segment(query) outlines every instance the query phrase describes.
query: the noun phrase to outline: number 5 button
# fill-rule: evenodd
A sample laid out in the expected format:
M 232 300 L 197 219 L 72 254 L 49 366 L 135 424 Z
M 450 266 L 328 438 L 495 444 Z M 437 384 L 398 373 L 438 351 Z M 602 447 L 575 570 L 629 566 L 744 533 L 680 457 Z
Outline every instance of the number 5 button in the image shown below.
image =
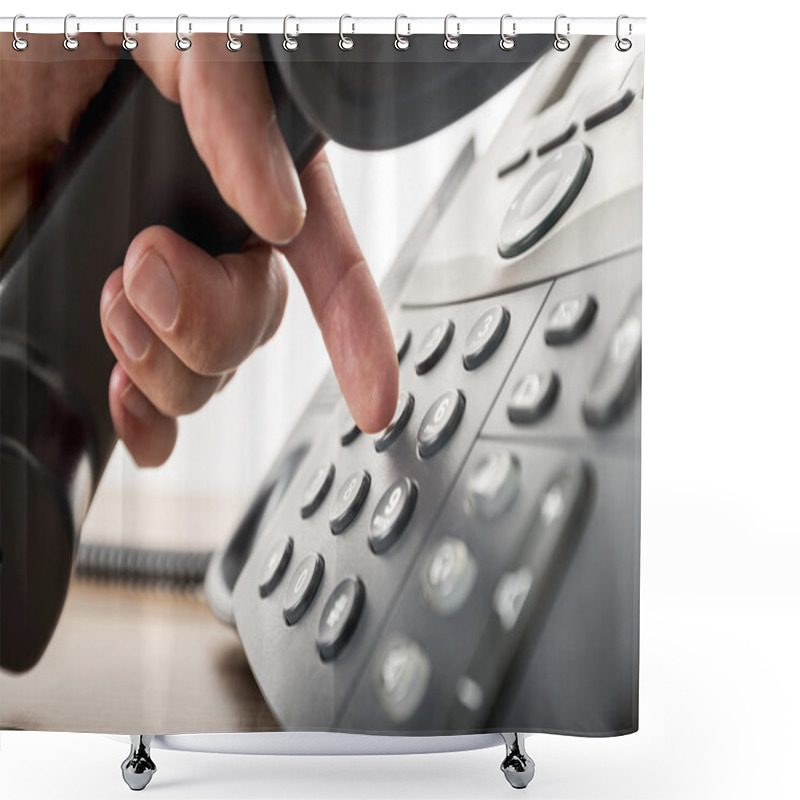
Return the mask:
M 449 440 L 459 425 L 465 408 L 465 397 L 459 390 L 451 389 L 438 397 L 431 406 L 423 418 L 418 431 L 417 437 L 418 451 L 421 458 L 429 458 L 439 451 Z

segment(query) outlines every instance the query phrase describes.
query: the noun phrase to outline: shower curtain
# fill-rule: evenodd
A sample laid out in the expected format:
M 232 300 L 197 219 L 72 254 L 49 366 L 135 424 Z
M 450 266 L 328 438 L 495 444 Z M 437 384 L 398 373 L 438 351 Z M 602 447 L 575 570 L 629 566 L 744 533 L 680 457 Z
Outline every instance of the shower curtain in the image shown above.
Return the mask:
M 417 35 L 398 18 L 394 35 L 360 34 L 345 18 L 337 34 L 310 34 L 289 18 L 282 34 L 246 35 L 229 19 L 228 34 L 191 31 L 178 20 L 177 36 L 139 32 L 131 19 L 121 34 L 79 32 L 65 21 L 66 36 L 16 33 L 0 40 L 0 384 L 2 439 L 0 609 L 0 727 L 148 734 L 307 731 L 419 735 L 517 731 L 609 737 L 637 730 L 642 291 L 642 178 L 643 38 L 603 35 L 541 34 L 466 35 L 454 19 L 438 35 Z

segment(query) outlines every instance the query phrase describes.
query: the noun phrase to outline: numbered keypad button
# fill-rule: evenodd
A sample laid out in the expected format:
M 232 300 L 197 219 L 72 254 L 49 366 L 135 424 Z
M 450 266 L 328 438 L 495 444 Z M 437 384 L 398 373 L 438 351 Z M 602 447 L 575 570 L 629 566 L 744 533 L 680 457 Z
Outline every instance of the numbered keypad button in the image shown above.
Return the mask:
M 508 451 L 500 451 L 482 456 L 469 472 L 466 487 L 467 498 L 470 508 L 483 517 L 489 519 L 498 517 L 505 513 L 515 500 L 519 491 L 520 481 L 520 468 L 518 460 Z
M 379 434 L 374 438 L 374 444 L 376 451 L 382 452 L 388 449 L 400 435 L 405 428 L 411 416 L 414 406 L 414 396 L 406 392 L 401 392 L 399 396 L 395 413 L 389 425 Z
M 310 553 L 300 562 L 289 580 L 284 597 L 284 619 L 288 625 L 294 625 L 305 615 L 312 603 L 319 588 L 324 570 L 324 561 L 321 555 L 317 553 Z
M 357 426 L 347 406 L 343 405 L 340 411 L 340 440 L 342 445 L 346 446 L 353 442 L 359 435 L 361 431 Z
M 417 496 L 417 489 L 414 483 L 406 477 L 402 477 L 394 482 L 386 491 L 378 502 L 372 517 L 368 537 L 370 547 L 374 553 L 381 554 L 388 550 L 399 538 L 406 528 L 413 512 Z
M 545 342 L 550 345 L 558 345 L 571 343 L 583 335 L 590 326 L 596 314 L 597 304 L 594 298 L 588 294 L 582 296 L 564 299 L 558 303 L 549 315 L 545 332 Z
M 412 640 L 402 636 L 394 636 L 377 660 L 374 675 L 374 686 L 380 705 L 390 718 L 396 722 L 403 722 L 409 719 L 419 707 L 425 695 L 430 678 L 431 667 L 429 658 L 419 644 Z
M 436 324 L 424 337 L 417 352 L 415 363 L 415 370 L 418 375 L 425 374 L 435 366 L 446 352 L 452 340 L 455 330 L 455 326 L 452 320 L 446 319 Z
M 343 482 L 336 495 L 331 507 L 329 520 L 331 531 L 335 534 L 341 533 L 348 528 L 358 514 L 366 499 L 370 486 L 370 474 L 362 470 L 352 474 Z
M 363 582 L 357 577 L 347 577 L 333 591 L 326 602 L 321 615 L 317 638 L 317 647 L 323 661 L 328 662 L 336 658 L 348 642 L 356 628 L 364 605 L 365 591 Z
M 642 332 L 642 306 L 641 293 L 637 293 L 615 330 L 610 341 L 603 361 L 593 381 L 582 407 L 584 419 L 590 426 L 605 426 L 617 420 L 623 413 L 635 394 L 641 376 Z
M 514 387 L 507 410 L 508 416 L 511 422 L 517 424 L 531 424 L 542 418 L 552 407 L 558 395 L 560 385 L 560 381 L 556 372 L 548 371 L 537 373 L 528 373 L 522 376 Z
M 432 551 L 424 561 L 421 576 L 422 591 L 426 602 L 437 612 L 444 615 L 452 614 L 460 608 L 467 598 L 474 584 L 477 573 L 477 562 L 463 541 L 450 537 L 445 537 L 435 545 Z
M 293 540 L 289 536 L 284 536 L 269 548 L 260 577 L 259 593 L 262 598 L 269 596 L 279 584 L 286 571 L 293 552 Z
M 451 389 L 446 392 L 436 399 L 424 416 L 420 425 L 417 436 L 418 450 L 420 457 L 429 458 L 439 451 L 450 439 L 460 423 L 465 407 L 465 397 L 459 390 Z
M 397 330 L 393 332 L 394 343 L 398 359 L 401 363 L 410 346 L 412 336 L 411 331 L 406 329 L 407 330 Z
M 510 319 L 510 315 L 507 309 L 501 306 L 494 306 L 483 313 L 476 322 L 468 333 L 464 348 L 463 357 L 464 367 L 468 370 L 472 370 L 482 365 L 495 351 L 502 341 L 508 329 Z
M 323 502 L 329 491 L 335 475 L 335 469 L 333 463 L 325 463 L 319 467 L 312 477 L 303 493 L 301 501 L 301 517 L 305 519 L 313 515 Z

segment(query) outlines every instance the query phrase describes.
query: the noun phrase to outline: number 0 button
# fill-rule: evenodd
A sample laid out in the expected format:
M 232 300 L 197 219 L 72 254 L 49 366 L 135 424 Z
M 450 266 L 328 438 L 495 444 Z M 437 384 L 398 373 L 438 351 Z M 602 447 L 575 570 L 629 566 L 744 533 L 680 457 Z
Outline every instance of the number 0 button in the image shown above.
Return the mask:
M 368 494 L 370 486 L 370 475 L 365 471 L 361 470 L 350 475 L 339 488 L 331 507 L 329 520 L 331 531 L 335 534 L 342 533 L 351 524 L 358 514 Z
M 452 388 L 436 399 L 423 418 L 417 435 L 418 451 L 421 458 L 429 458 L 439 451 L 449 440 L 457 428 L 462 418 L 465 406 L 465 396 L 458 390 Z
M 396 481 L 388 488 L 379 501 L 372 516 L 368 537 L 370 547 L 374 553 L 381 554 L 390 548 L 398 539 L 407 525 L 415 506 L 417 491 L 415 484 L 405 476 Z
M 502 341 L 508 329 L 510 316 L 508 310 L 501 306 L 494 306 L 482 314 L 470 330 L 465 343 L 463 356 L 464 367 L 468 370 L 473 370 L 482 365 L 495 351 Z

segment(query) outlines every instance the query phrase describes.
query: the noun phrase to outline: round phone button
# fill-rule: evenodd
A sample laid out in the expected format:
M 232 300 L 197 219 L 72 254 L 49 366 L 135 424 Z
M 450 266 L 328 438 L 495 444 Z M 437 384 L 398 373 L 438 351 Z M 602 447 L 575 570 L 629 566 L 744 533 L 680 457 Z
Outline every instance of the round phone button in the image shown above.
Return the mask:
M 321 555 L 317 553 L 310 553 L 300 562 L 289 580 L 284 597 L 284 619 L 288 625 L 294 625 L 304 616 L 314 599 L 319 588 L 324 570 L 324 561 Z
M 261 597 L 265 598 L 271 594 L 280 582 L 290 562 L 293 550 L 293 541 L 291 537 L 284 536 L 269 548 L 262 570 L 259 591 Z
M 505 258 L 512 258 L 519 255 L 534 245 L 554 226 L 578 195 L 591 169 L 592 155 L 586 146 L 578 142 L 571 142 L 544 157 L 533 175 L 522 187 L 512 202 L 502 223 L 498 243 L 499 254 Z
M 358 577 L 347 577 L 333 591 L 326 602 L 321 615 L 317 639 L 317 647 L 323 661 L 328 662 L 335 659 L 350 639 L 358 623 L 364 603 L 365 590 L 363 582 Z
M 340 534 L 349 527 L 360 511 L 369 491 L 370 485 L 370 476 L 366 471 L 362 470 L 350 475 L 341 485 L 331 506 L 329 520 L 331 531 L 335 534 Z
M 398 539 L 405 529 L 413 512 L 417 496 L 417 490 L 415 484 L 405 476 L 396 481 L 388 488 L 379 501 L 372 516 L 368 538 L 370 547 L 374 553 L 381 554 L 390 548 Z

